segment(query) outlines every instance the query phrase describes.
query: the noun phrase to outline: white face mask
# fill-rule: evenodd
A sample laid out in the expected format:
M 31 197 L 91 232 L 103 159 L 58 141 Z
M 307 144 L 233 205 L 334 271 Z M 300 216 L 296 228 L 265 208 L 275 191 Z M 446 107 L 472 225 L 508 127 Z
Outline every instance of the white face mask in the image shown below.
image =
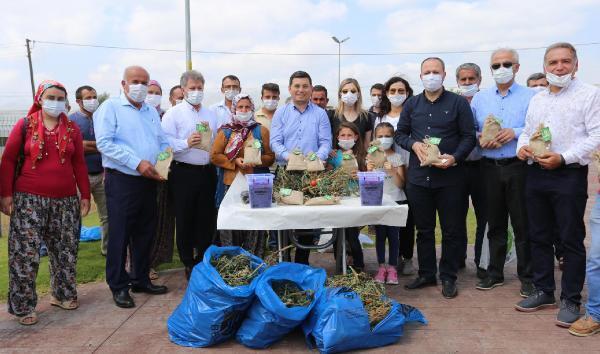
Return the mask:
M 371 101 L 373 106 L 375 107 L 379 107 L 381 101 L 381 97 L 376 95 L 372 95 L 374 96 L 371 96 Z
M 153 107 L 157 107 L 160 106 L 162 98 L 162 96 L 160 95 L 153 94 L 149 94 L 146 96 L 145 103 L 148 105 Z
M 537 86 L 535 87 L 530 87 L 530 89 L 536 92 L 540 92 L 545 90 L 547 88 L 543 86 Z
M 512 68 L 506 68 L 502 66 L 501 67 L 497 69 L 492 71 L 492 74 L 493 78 L 497 84 L 505 84 L 512 80 L 514 76 L 514 74 Z
M 131 100 L 132 100 L 137 103 L 141 103 L 144 102 L 147 94 L 148 88 L 148 86 L 143 84 L 130 84 L 128 85 L 129 91 L 127 94 Z
M 60 114 L 65 112 L 66 108 L 66 103 L 65 101 L 61 101 L 51 100 L 45 99 L 43 102 L 42 107 L 45 113 L 52 117 L 58 117 Z
M 229 101 L 232 101 L 236 95 L 237 95 L 241 92 L 238 90 L 225 90 L 224 94 L 225 98 Z
M 471 84 L 473 85 L 468 85 L 462 86 L 464 85 L 459 85 L 459 89 L 460 95 L 467 97 L 472 97 L 478 92 L 479 88 L 478 89 L 478 84 Z
M 357 102 L 358 98 L 358 94 L 356 93 L 348 92 L 346 93 L 341 95 L 341 99 L 344 104 L 349 105 L 353 105 Z
M 338 146 L 344 150 L 348 150 L 352 149 L 355 144 L 355 140 L 338 140 Z
M 392 106 L 397 107 L 403 106 L 402 105 L 406 99 L 406 95 L 400 94 L 396 94 L 394 95 L 389 95 L 387 96 Z
M 175 101 L 175 105 L 177 105 L 183 102 L 183 100 L 178 100 L 180 99 L 176 100 Z
M 252 111 L 244 112 L 236 111 L 235 117 L 236 119 L 237 120 L 241 122 L 247 122 L 251 120 L 253 116 L 253 112 Z
M 263 107 L 268 110 L 270 111 L 274 111 L 277 108 L 279 100 L 273 99 L 269 99 L 267 100 L 263 100 Z
M 443 83 L 442 75 L 438 74 L 430 73 L 431 74 L 423 75 L 422 80 L 423 86 L 425 90 L 430 92 L 434 92 L 438 90 L 442 87 L 442 81 Z
M 200 105 L 203 99 L 203 91 L 199 90 L 195 90 L 193 91 L 188 91 L 186 95 L 186 101 L 192 105 Z
M 380 145 L 383 150 L 387 150 L 390 149 L 393 144 L 393 137 L 382 137 L 378 138 Z
M 554 74 L 550 72 L 546 72 L 546 78 L 549 84 L 555 86 L 562 88 L 568 86 L 572 79 L 572 73 L 570 73 L 560 76 Z
M 82 103 L 83 107 L 87 112 L 92 113 L 98 108 L 99 104 L 98 100 L 96 99 L 90 99 L 86 100 L 82 100 Z

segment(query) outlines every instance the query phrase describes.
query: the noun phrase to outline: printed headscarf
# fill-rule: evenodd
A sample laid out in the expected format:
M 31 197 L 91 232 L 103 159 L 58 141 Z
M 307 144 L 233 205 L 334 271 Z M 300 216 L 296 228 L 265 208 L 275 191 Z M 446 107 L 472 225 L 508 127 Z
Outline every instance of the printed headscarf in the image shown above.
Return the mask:
M 258 124 L 255 120 L 254 114 L 255 110 L 255 105 L 249 94 L 241 93 L 236 95 L 232 101 L 231 109 L 232 115 L 232 122 L 221 127 L 225 129 L 230 129 L 232 133 L 224 151 L 229 160 L 232 160 L 236 157 L 243 146 L 246 139 L 251 130 Z M 243 122 L 236 119 L 236 109 L 239 101 L 243 99 L 249 99 L 252 113 L 252 117 L 249 121 Z
M 34 102 L 29 110 L 27 115 L 29 123 L 27 129 L 31 132 L 30 149 L 30 158 L 32 162 L 32 168 L 35 168 L 37 160 L 41 160 L 44 156 L 45 142 L 45 128 L 43 123 L 42 110 L 42 97 L 44 92 L 48 89 L 53 87 L 62 89 L 66 92 L 65 87 L 59 82 L 51 80 L 45 80 L 39 85 L 34 98 Z M 57 135 L 59 154 L 61 164 L 64 164 L 65 158 L 66 148 L 72 140 L 71 133 L 73 129 L 72 123 L 63 111 L 58 117 Z

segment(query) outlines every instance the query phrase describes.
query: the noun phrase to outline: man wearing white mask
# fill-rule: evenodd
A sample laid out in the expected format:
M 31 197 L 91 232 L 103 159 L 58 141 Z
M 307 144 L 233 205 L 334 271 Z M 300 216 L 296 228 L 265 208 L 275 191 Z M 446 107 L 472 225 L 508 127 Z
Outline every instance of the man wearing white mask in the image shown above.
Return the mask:
M 409 290 L 437 285 L 437 272 L 435 238 L 436 212 L 439 216 L 442 232 L 442 253 L 439 265 L 439 276 L 442 282 L 442 295 L 446 298 L 454 298 L 458 293 L 456 286 L 457 273 L 460 259 L 463 255 L 461 240 L 465 227 L 464 217 L 468 203 L 465 188 L 463 161 L 475 146 L 475 132 L 472 112 L 466 99 L 461 96 L 445 90 L 442 83 L 446 75 L 444 62 L 439 58 L 430 56 L 421 63 L 421 78 L 424 88 L 423 92 L 405 101 L 395 135 L 395 142 L 405 149 L 411 151 L 407 178 L 406 191 L 410 206 L 413 210 L 414 219 L 417 230 L 417 247 L 419 266 L 419 275 L 415 280 L 404 287 Z M 422 140 L 429 139 L 430 143 L 436 143 L 441 153 L 439 157 L 440 161 L 428 166 L 420 166 L 428 157 L 428 146 Z
M 263 126 L 269 130 L 270 130 L 272 119 L 279 102 L 280 98 L 280 92 L 279 85 L 274 83 L 266 83 L 262 85 L 261 94 L 262 108 L 255 113 L 255 120 Z
M 525 124 L 525 117 L 531 98 L 535 93 L 515 82 L 515 76 L 519 69 L 519 57 L 515 50 L 508 48 L 500 48 L 493 52 L 490 59 L 490 69 L 496 85 L 477 93 L 471 103 L 477 123 L 478 133 L 482 132 L 486 119 L 493 117 L 502 127 L 493 140 L 480 144 L 482 151 L 482 167 L 486 191 L 489 250 L 490 257 L 486 277 L 477 284 L 476 288 L 480 290 L 489 290 L 504 284 L 504 266 L 506 258 L 508 239 L 508 226 L 509 216 L 513 228 L 515 248 L 517 255 L 517 272 L 521 285 L 519 294 L 525 298 L 533 293 L 531 266 L 531 256 L 527 226 L 527 215 L 525 205 L 525 164 L 516 157 L 516 144 Z
M 104 183 L 104 170 L 102 166 L 102 157 L 96 146 L 96 141 L 93 122 L 92 115 L 99 106 L 96 90 L 90 86 L 85 85 L 80 87 L 76 90 L 76 102 L 81 110 L 68 116 L 70 120 L 77 124 L 82 134 L 84 152 L 90 184 L 90 190 L 97 208 L 99 217 L 102 227 L 102 231 L 101 254 L 106 256 L 109 236 L 108 227 L 108 217 L 107 213 Z
M 567 327 L 579 318 L 581 294 L 585 279 L 586 255 L 584 240 L 586 233 L 584 219 L 587 197 L 589 155 L 600 146 L 600 90 L 575 78 L 578 67 L 577 51 L 570 43 L 554 43 L 547 48 L 544 55 L 544 69 L 549 85 L 548 89 L 536 94 L 530 102 L 523 131 L 518 140 L 516 150 L 520 159 L 529 163 L 526 169 L 525 203 L 528 211 L 529 231 L 533 264 L 533 280 L 536 290 L 533 295 L 517 304 L 515 309 L 526 312 L 532 312 L 544 307 L 556 307 L 553 251 L 554 229 L 558 229 L 563 250 L 564 263 L 561 284 L 560 309 L 556 321 L 557 325 Z M 546 153 L 535 155 L 529 145 L 530 139 L 543 122 L 544 128 L 541 132 L 541 138 L 551 144 Z
M 156 235 L 157 197 L 157 181 L 163 180 L 155 167 L 159 154 L 169 148 L 169 143 L 160 125 L 160 118 L 156 110 L 145 104 L 149 80 L 149 73 L 141 66 L 131 66 L 126 68 L 121 82 L 122 94 L 118 97 L 110 98 L 103 103 L 94 114 L 94 125 L 97 147 L 102 155 L 102 160 L 105 171 L 105 185 L 110 236 L 108 244 L 106 263 L 106 280 L 113 294 L 113 299 L 118 307 L 128 308 L 136 306 L 129 293 L 130 286 L 133 292 L 142 292 L 155 295 L 167 293 L 167 286 L 151 284 L 149 276 L 151 246 Z M 131 253 L 130 273 L 125 270 L 127 247 Z
M 210 245 L 216 229 L 216 211 L 214 201 L 217 183 L 217 177 L 215 168 L 210 162 L 210 152 L 198 149 L 194 146 L 202 142 L 198 129 L 207 123 L 212 132 L 211 146 L 219 126 L 218 118 L 216 114 L 202 105 L 205 80 L 201 73 L 191 70 L 183 73 L 180 82 L 185 97 L 183 102 L 171 108 L 163 117 L 162 126 L 174 151 L 174 157 L 168 182 L 174 198 L 177 236 L 177 246 L 181 260 L 185 267 L 185 274 L 188 279 L 194 266 L 202 260 L 205 251 Z
M 231 109 L 232 101 L 235 96 L 241 92 L 241 86 L 240 81 L 238 77 L 234 75 L 226 75 L 222 80 L 221 92 L 222 92 L 224 96 L 224 100 L 220 102 L 214 104 L 210 106 L 210 110 L 211 110 L 218 116 L 219 120 L 219 127 L 222 125 L 227 124 L 231 122 Z
M 467 188 L 467 193 L 471 200 L 475 212 L 476 220 L 476 226 L 474 252 L 474 261 L 477 268 L 477 277 L 483 280 L 486 276 L 486 270 L 479 266 L 482 246 L 487 220 L 485 201 L 485 187 L 480 165 L 481 159 L 481 150 L 478 143 L 466 159 L 464 163 L 466 172 Z M 481 69 L 477 64 L 471 63 L 464 63 L 457 67 L 456 72 L 456 78 L 460 95 L 466 98 L 470 104 L 474 95 L 479 91 L 479 87 L 481 83 Z M 464 256 L 460 264 L 459 268 L 464 268 L 467 255 L 467 248 L 468 238 L 465 229 L 464 246 Z
M 526 81 L 527 87 L 531 88 L 538 92 L 543 90 L 544 89 L 549 85 L 545 74 L 543 73 L 534 73 L 529 76 Z

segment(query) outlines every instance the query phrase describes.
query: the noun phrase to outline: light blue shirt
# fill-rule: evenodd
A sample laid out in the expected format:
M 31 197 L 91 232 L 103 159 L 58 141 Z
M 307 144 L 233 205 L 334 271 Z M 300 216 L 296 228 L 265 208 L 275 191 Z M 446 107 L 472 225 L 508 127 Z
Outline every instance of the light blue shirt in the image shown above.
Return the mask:
M 159 114 L 154 107 L 149 107 L 144 102 L 139 110 L 129 102 L 125 95 L 121 94 L 118 98 L 109 98 L 94 112 L 93 117 L 97 148 L 102 155 L 102 165 L 106 168 L 115 169 L 123 173 L 131 175 L 141 175 L 135 170 L 142 160 L 146 160 L 153 164 L 156 163 L 158 154 L 170 146 L 161 126 Z
M 321 160 L 326 161 L 331 148 L 332 142 L 330 123 L 326 111 L 310 102 L 305 110 L 301 113 L 292 102 L 277 109 L 272 120 L 270 141 L 271 147 L 275 154 L 277 161 L 281 164 L 286 164 L 289 153 L 299 148 L 305 155 L 314 151 Z
M 536 93 L 532 90 L 513 82 L 505 96 L 501 95 L 496 86 L 482 90 L 475 94 L 471 103 L 472 108 L 478 133 L 481 133 L 486 117 L 491 114 L 500 119 L 502 128 L 512 128 L 515 133 L 515 138 L 498 149 L 481 149 L 482 155 L 487 158 L 496 159 L 511 158 L 516 156 L 516 151 L 517 141 L 525 125 L 525 119 L 530 100 Z

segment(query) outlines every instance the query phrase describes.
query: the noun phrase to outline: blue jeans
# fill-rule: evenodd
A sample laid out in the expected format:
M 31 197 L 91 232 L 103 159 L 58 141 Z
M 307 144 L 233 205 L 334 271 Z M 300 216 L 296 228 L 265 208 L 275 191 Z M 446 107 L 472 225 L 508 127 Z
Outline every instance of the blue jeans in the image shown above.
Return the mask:
M 386 238 L 388 242 L 389 251 L 388 264 L 394 267 L 398 265 L 399 247 L 399 236 L 400 228 L 392 226 L 376 225 L 376 252 L 379 265 L 385 264 L 385 256 Z
M 591 214 L 590 223 L 592 241 L 587 262 L 586 270 L 588 289 L 588 301 L 586 305 L 588 314 L 597 322 L 600 322 L 600 200 L 598 195 Z

